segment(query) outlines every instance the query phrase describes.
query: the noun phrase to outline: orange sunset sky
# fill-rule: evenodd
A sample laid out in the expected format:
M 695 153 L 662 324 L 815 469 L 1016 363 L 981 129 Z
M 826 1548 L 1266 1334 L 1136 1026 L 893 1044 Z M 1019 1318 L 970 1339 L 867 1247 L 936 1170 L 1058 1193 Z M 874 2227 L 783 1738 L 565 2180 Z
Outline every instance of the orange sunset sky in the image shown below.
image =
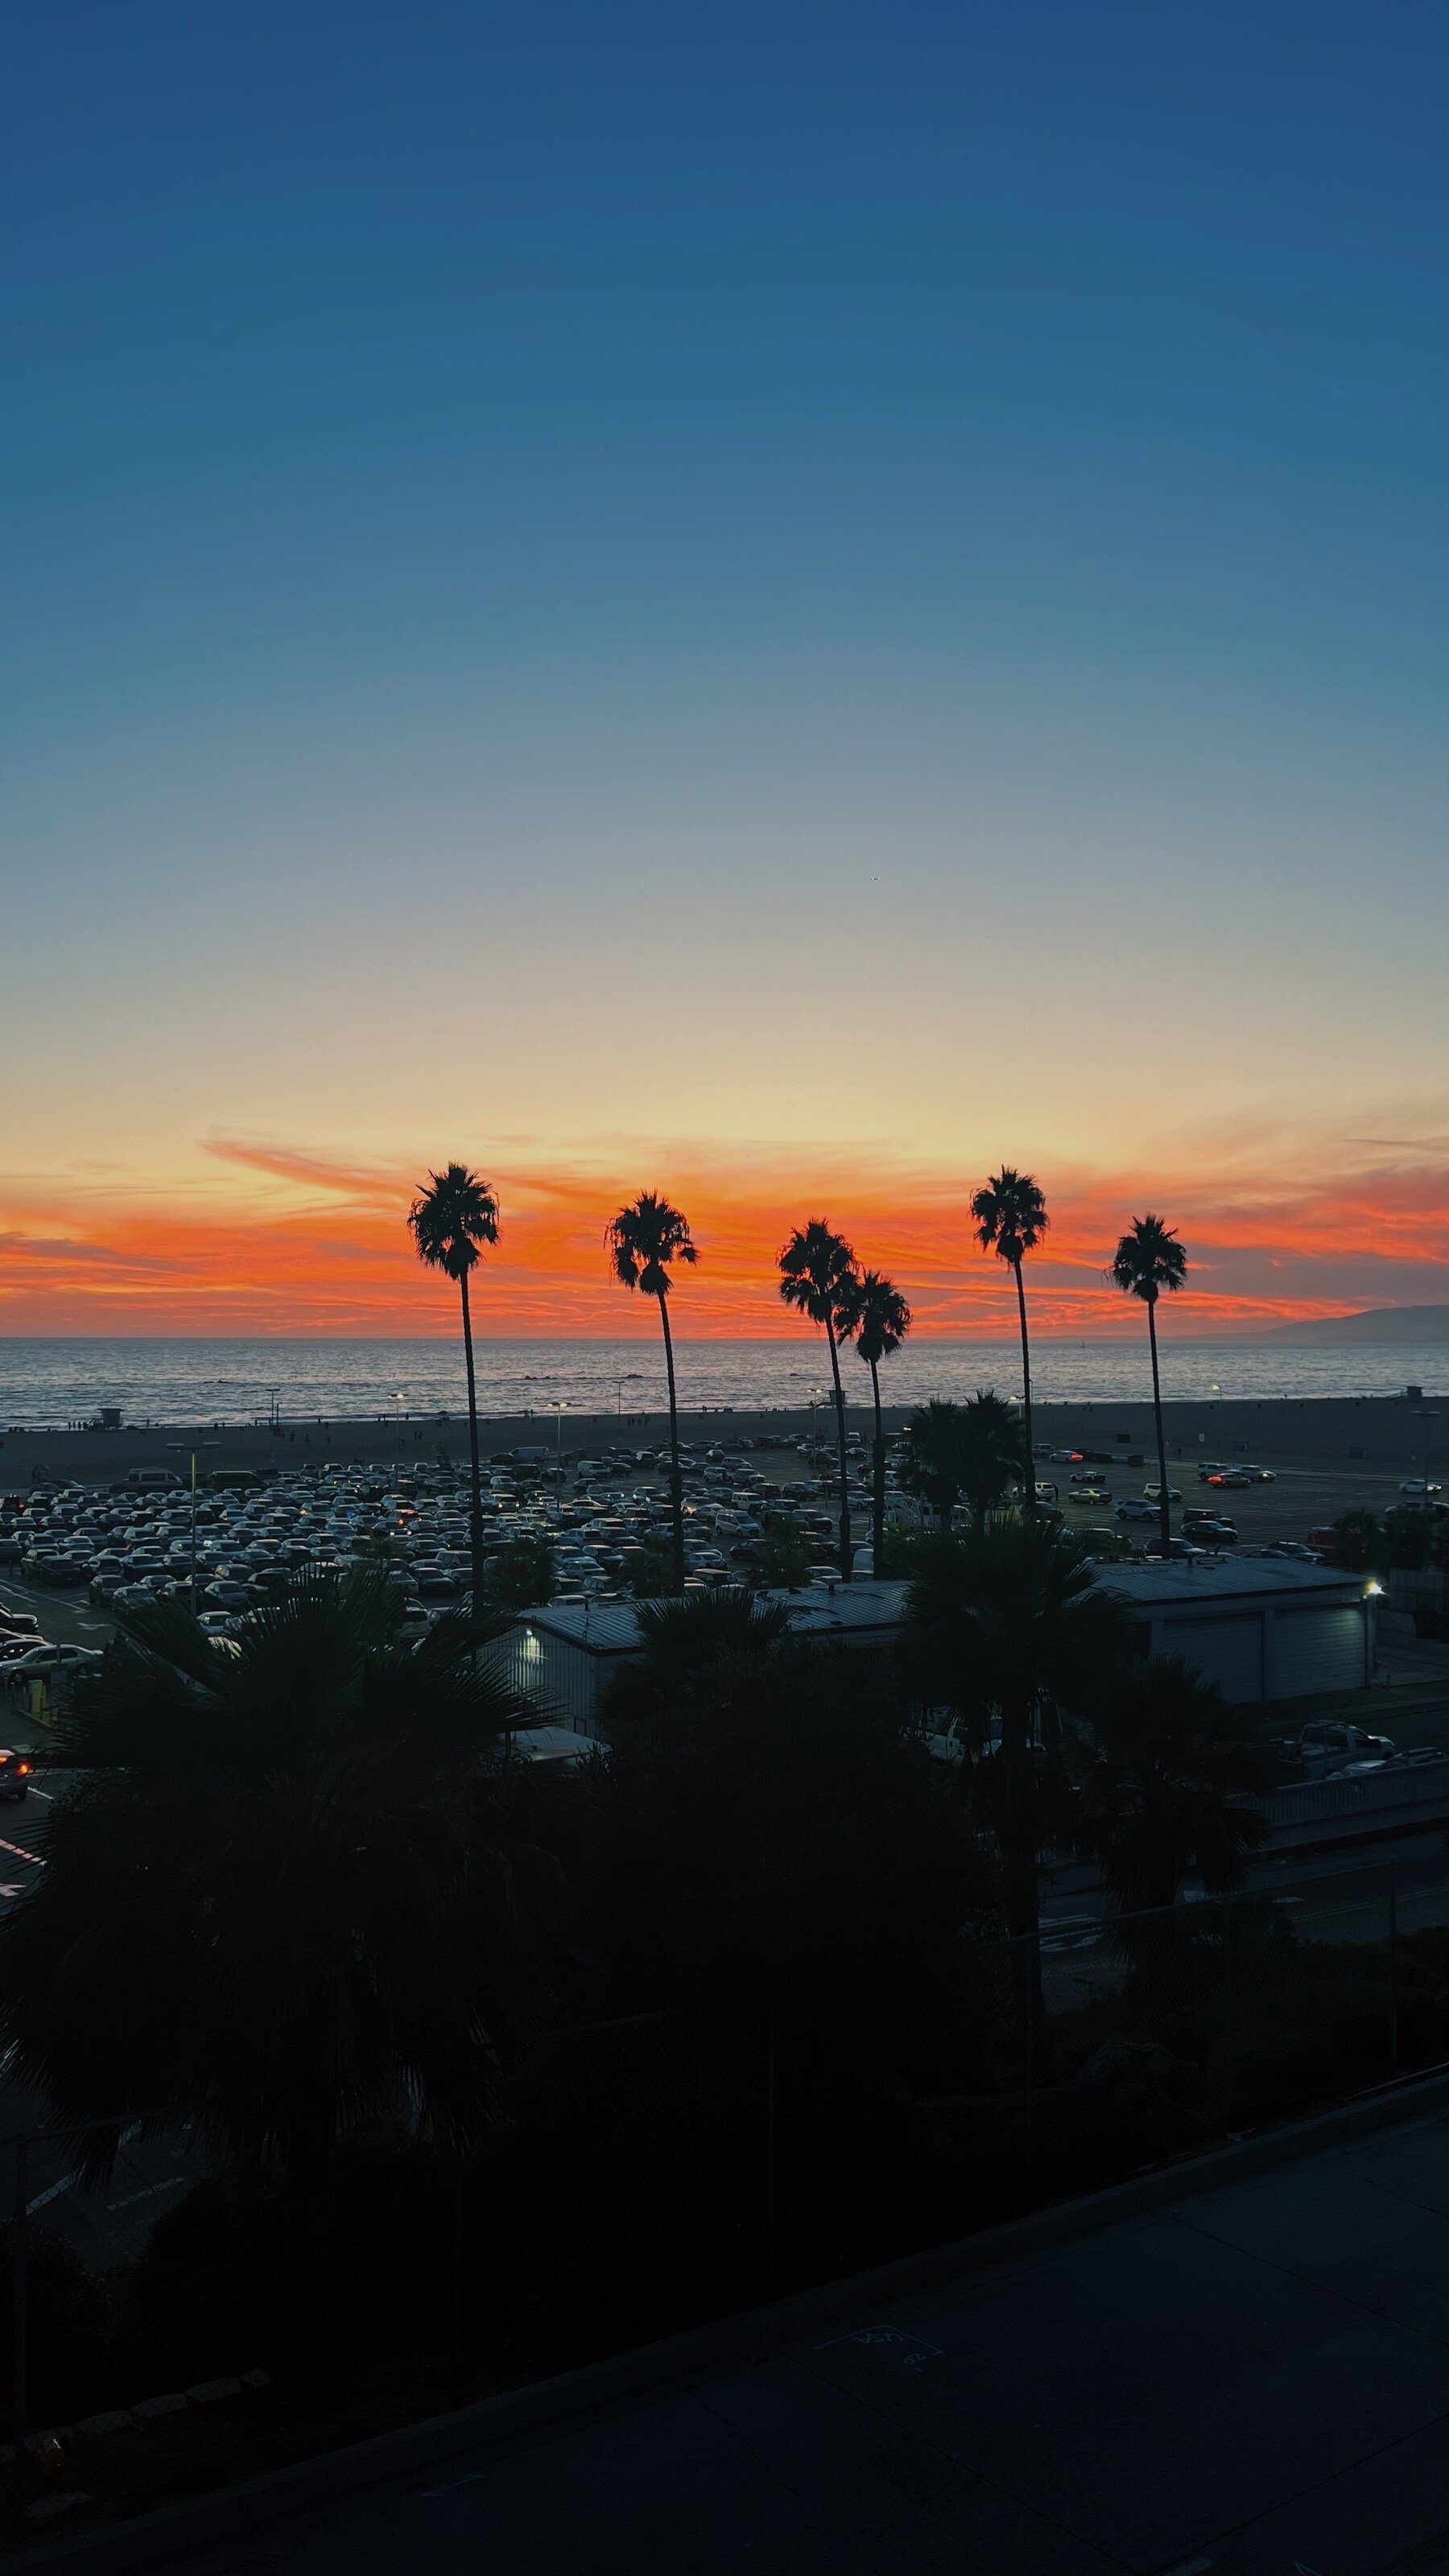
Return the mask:
M 184 1188 L 129 1188 L 103 1172 L 78 1178 L 64 1191 L 12 1187 L 12 1214 L 0 1244 L 4 1329 L 14 1333 L 425 1334 L 454 1328 L 453 1292 L 417 1267 L 402 1222 L 418 1163 L 350 1163 L 279 1146 L 212 1140 Z M 650 1330 L 650 1316 L 608 1280 L 601 1238 L 606 1213 L 641 1183 L 669 1187 L 694 1222 L 703 1259 L 679 1284 L 679 1329 L 699 1337 L 798 1332 L 777 1302 L 772 1255 L 792 1222 L 823 1212 L 907 1288 L 921 1334 L 1004 1336 L 1015 1322 L 1006 1274 L 974 1247 L 965 1204 L 976 1173 L 830 1151 L 700 1156 L 678 1146 L 565 1161 L 513 1149 L 475 1158 L 501 1193 L 504 1233 L 476 1292 L 477 1329 L 486 1336 L 617 1335 Z M 1269 1201 L 1256 1154 L 1208 1176 L 1101 1174 L 1037 1161 L 1052 1198 L 1052 1234 L 1030 1267 L 1037 1329 L 1086 1336 L 1137 1327 L 1102 1274 L 1118 1231 L 1150 1202 L 1176 1220 L 1193 1257 L 1190 1285 L 1173 1310 L 1172 1331 L 1207 1336 L 1377 1302 L 1430 1302 L 1449 1254 L 1449 1194 L 1442 1165 L 1381 1149 L 1348 1183 L 1300 1173 Z

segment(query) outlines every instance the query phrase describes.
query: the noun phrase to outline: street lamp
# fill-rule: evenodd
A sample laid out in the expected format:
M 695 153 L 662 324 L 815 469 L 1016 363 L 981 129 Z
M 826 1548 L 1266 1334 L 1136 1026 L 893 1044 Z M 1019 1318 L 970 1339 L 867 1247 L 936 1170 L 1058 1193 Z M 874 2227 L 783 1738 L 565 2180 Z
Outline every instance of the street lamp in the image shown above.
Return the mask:
M 1424 1423 L 1423 1483 L 1425 1488 L 1424 1501 L 1428 1500 L 1430 1445 L 1430 1436 L 1429 1425 L 1440 1418 L 1438 1409 L 1423 1408 L 1414 1408 L 1414 1418 Z
M 629 1382 L 642 1382 L 642 1372 L 630 1371 L 616 1374 L 616 1419 L 621 1413 L 622 1385 Z

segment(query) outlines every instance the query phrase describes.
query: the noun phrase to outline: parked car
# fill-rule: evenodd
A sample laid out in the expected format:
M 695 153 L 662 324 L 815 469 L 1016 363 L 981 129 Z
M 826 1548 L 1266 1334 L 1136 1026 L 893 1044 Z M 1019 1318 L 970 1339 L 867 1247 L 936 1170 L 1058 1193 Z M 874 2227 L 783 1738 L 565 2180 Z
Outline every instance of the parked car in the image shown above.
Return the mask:
M 1160 1503 L 1162 1496 L 1162 1490 L 1159 1484 L 1149 1484 L 1144 1489 L 1145 1499 L 1154 1504 Z M 1178 1489 L 1170 1485 L 1167 1488 L 1167 1499 L 1170 1504 L 1180 1503 L 1181 1495 Z
M 100 1651 L 69 1644 L 37 1644 L 3 1666 L 5 1681 L 27 1680 L 36 1675 L 51 1676 L 60 1671 L 73 1672 L 98 1666 L 104 1660 Z
M 1122 1521 L 1145 1522 L 1156 1522 L 1159 1517 L 1158 1506 L 1140 1497 L 1126 1497 L 1116 1505 L 1116 1517 Z
M 1398 1490 L 1401 1495 L 1422 1500 L 1442 1494 L 1443 1488 L 1440 1483 L 1426 1481 L 1420 1478 L 1410 1478 L 1400 1481 Z
M 1232 1467 L 1220 1471 L 1207 1480 L 1214 1487 L 1240 1489 L 1250 1487 L 1257 1479 L 1253 1474 L 1241 1467 Z
M 22 1753 L 0 1748 L 0 1797 L 19 1803 L 27 1797 L 33 1766 L 29 1757 Z

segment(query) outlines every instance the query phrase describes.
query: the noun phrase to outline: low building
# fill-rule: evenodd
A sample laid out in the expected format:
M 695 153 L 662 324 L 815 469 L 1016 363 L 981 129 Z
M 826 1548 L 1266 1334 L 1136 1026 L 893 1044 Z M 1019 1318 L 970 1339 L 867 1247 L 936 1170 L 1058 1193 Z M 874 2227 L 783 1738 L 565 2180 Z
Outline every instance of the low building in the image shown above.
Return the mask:
M 631 1601 L 555 1603 L 522 1614 L 504 1638 L 501 1650 L 508 1679 L 519 1689 L 539 1698 L 560 1721 L 593 1733 L 600 1702 L 617 1670 L 641 1651 L 637 1606 Z M 802 1591 L 761 1596 L 788 1605 L 792 1626 L 801 1634 L 835 1639 L 854 1646 L 889 1646 L 899 1630 L 907 1586 L 902 1583 L 814 1583 Z
M 1143 1632 L 1144 1653 L 1184 1655 L 1235 1704 L 1294 1699 L 1363 1687 L 1374 1679 L 1376 1589 L 1362 1577 L 1289 1560 L 1204 1558 L 1168 1563 L 1101 1566 L 1095 1578 L 1103 1589 L 1122 1601 Z M 538 1697 L 561 1722 L 593 1733 L 601 1700 L 615 1672 L 641 1650 L 637 1606 L 631 1601 L 555 1604 L 522 1614 L 503 1642 L 506 1671 L 516 1686 Z M 888 1647 L 900 1627 L 907 1587 L 900 1582 L 816 1583 L 799 1592 L 765 1595 L 786 1605 L 796 1632 L 861 1647 Z
M 1102 1567 L 1097 1578 L 1103 1589 L 1122 1600 L 1147 1632 L 1147 1652 L 1185 1656 L 1235 1704 L 1293 1699 L 1364 1687 L 1374 1680 L 1376 1589 L 1363 1576 L 1282 1559 L 1209 1559 Z

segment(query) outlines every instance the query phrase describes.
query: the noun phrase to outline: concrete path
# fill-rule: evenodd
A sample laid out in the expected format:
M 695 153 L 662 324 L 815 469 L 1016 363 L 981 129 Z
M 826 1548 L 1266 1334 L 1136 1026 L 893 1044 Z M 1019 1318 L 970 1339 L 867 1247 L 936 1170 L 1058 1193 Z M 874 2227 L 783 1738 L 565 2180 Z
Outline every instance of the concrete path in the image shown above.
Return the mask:
M 190 2576 L 437 2576 L 497 2568 L 512 2576 L 1009 2576 L 1433 2576 L 1449 2569 L 1449 2114 L 1437 2114 L 1111 2226 L 1081 2240 L 860 2315 L 750 2366 L 726 2369 L 675 2392 L 499 2445 L 182 2561 Z

